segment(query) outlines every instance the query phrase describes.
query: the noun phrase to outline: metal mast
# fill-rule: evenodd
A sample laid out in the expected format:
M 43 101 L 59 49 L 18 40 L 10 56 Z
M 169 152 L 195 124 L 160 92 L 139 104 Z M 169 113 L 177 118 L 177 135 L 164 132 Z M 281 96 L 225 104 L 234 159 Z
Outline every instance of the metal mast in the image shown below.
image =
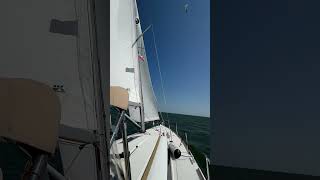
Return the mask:
M 144 119 L 145 121 L 144 112 L 143 97 L 142 88 L 141 73 L 141 63 L 139 60 L 139 83 L 140 81 L 139 85 L 140 87 L 141 103 L 140 109 L 141 125 L 141 131 L 144 132 L 145 132 L 145 124 Z M 140 51 L 138 46 L 138 55 L 140 54 L 141 50 Z M 142 50 L 142 47 L 141 48 Z
M 140 88 L 141 102 L 140 108 L 141 126 L 141 131 L 144 132 L 145 132 L 145 120 L 144 113 L 143 96 L 142 88 L 141 71 L 141 63 L 138 57 L 139 69 L 139 84 Z M 142 51 L 143 51 L 142 47 L 142 43 L 141 38 L 143 35 L 150 27 L 148 27 L 145 31 L 140 34 L 137 34 L 138 37 L 137 38 L 133 44 L 132 47 L 138 42 L 140 41 L 140 43 L 137 43 L 141 46 L 139 47 L 138 45 L 138 55 L 143 55 Z M 136 32 L 139 32 L 138 26 L 137 26 L 140 22 L 140 20 L 137 16 L 135 20 L 136 26 Z M 135 0 L 135 7 L 138 11 L 137 3 Z

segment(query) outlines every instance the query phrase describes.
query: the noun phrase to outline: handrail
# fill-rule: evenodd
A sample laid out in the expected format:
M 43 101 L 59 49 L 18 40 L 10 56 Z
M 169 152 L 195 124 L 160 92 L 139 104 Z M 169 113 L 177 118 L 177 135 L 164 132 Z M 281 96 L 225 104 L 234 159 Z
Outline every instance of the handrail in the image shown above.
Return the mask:
M 122 137 L 123 150 L 125 165 L 124 173 L 125 177 L 125 180 L 131 180 L 130 160 L 130 154 L 128 145 L 127 134 L 127 130 L 126 117 L 125 110 L 122 110 L 118 122 L 114 131 L 111 138 L 110 143 L 110 149 L 112 146 L 113 142 L 114 142 L 119 130 L 120 129 L 121 129 Z
M 37 155 L 35 159 L 35 162 L 32 167 L 30 178 L 30 180 L 40 180 L 42 175 L 43 175 L 44 171 L 45 172 L 48 160 L 48 155 L 46 154 L 39 154 L 41 155 Z
M 128 143 L 127 134 L 127 126 L 126 121 L 123 120 L 121 124 L 122 138 L 123 150 L 125 165 L 125 180 L 131 180 L 131 176 L 130 159 L 130 155 Z
M 141 129 L 141 126 L 138 124 L 132 119 L 131 118 L 131 117 L 126 114 L 125 113 L 125 117 L 131 121 L 134 125 Z
M 189 151 L 188 142 L 187 133 L 185 132 L 186 143 L 187 153 L 190 154 Z
M 110 140 L 110 149 L 112 146 L 112 144 L 115 139 L 120 127 L 120 125 L 122 122 L 124 118 L 123 116 L 125 115 L 125 111 L 123 110 L 121 113 L 120 117 L 114 131 Z
M 210 172 L 209 168 L 210 160 L 204 153 L 206 160 L 206 166 L 207 176 L 207 180 L 210 180 Z
M 55 180 L 67 180 L 67 178 L 65 177 L 53 167 L 49 164 L 47 164 L 47 168 L 48 172 L 53 178 Z

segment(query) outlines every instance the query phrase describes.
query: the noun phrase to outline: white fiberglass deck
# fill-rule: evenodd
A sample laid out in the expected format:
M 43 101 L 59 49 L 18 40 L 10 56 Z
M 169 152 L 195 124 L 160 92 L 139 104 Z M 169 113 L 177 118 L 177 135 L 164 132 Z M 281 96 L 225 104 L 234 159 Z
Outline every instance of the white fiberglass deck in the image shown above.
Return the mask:
M 131 176 L 132 180 L 148 179 L 149 180 L 198 180 L 205 179 L 200 169 L 191 153 L 189 154 L 186 148 L 179 137 L 172 131 L 168 128 L 164 126 L 160 125 L 149 129 L 144 133 L 139 133 L 128 136 L 128 141 L 130 154 L 130 158 Z M 170 135 L 172 135 L 172 140 L 176 147 L 179 147 L 182 156 L 177 159 L 173 159 L 168 152 L 168 145 L 171 139 Z M 123 145 L 121 139 L 116 141 L 118 150 L 119 153 L 123 152 Z M 121 159 L 122 168 L 124 168 L 124 158 Z M 151 158 L 152 154 L 155 148 L 154 158 Z M 170 162 L 169 164 L 168 157 L 170 155 Z M 159 141 L 158 146 L 157 143 L 158 139 Z
M 174 180 L 204 180 L 205 178 L 198 165 L 190 151 L 190 155 L 187 150 L 187 149 L 181 140 L 182 139 L 173 132 L 173 131 L 166 127 L 162 126 L 163 130 L 165 131 L 167 135 L 168 143 L 172 140 L 174 144 L 177 148 L 178 147 L 181 152 L 181 156 L 177 159 L 173 159 L 170 155 L 171 164 L 169 168 L 171 168 L 171 179 Z M 171 140 L 170 134 L 173 138 Z

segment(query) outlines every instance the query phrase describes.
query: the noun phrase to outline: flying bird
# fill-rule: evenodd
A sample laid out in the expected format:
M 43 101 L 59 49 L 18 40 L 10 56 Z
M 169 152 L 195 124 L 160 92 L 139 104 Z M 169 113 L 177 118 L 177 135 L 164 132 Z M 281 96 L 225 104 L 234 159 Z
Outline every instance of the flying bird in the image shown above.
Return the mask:
M 186 4 L 184 5 L 185 13 L 188 13 L 188 10 L 189 4 Z

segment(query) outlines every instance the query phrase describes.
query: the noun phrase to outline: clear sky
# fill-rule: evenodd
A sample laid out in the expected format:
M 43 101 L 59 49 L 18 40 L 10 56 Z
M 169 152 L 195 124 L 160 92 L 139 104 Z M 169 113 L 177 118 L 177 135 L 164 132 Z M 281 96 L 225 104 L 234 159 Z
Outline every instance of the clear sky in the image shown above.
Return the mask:
M 259 1 L 255 0 L 218 0 L 216 9 L 217 14 L 216 29 L 217 57 L 215 61 L 215 85 L 214 104 L 215 114 L 213 140 L 214 144 L 213 148 L 214 164 L 219 165 L 287 172 L 293 173 L 316 175 L 320 176 L 320 145 L 319 141 L 320 133 L 320 85 L 319 81 L 320 75 L 320 15 L 319 11 L 320 1 L 280 0 Z
M 151 23 L 153 25 L 157 46 L 162 74 L 164 82 L 164 86 L 166 101 L 166 105 L 164 102 L 161 89 L 161 83 L 156 61 L 156 55 L 153 40 L 152 31 L 149 30 L 144 36 L 144 38 L 152 81 L 154 90 L 160 105 L 160 111 L 205 116 L 209 117 L 210 111 L 210 9 L 209 0 L 195 0 L 191 1 L 181 0 L 138 0 L 138 5 L 142 28 L 144 31 Z M 189 4 L 189 10 L 186 14 L 184 8 L 185 4 Z

